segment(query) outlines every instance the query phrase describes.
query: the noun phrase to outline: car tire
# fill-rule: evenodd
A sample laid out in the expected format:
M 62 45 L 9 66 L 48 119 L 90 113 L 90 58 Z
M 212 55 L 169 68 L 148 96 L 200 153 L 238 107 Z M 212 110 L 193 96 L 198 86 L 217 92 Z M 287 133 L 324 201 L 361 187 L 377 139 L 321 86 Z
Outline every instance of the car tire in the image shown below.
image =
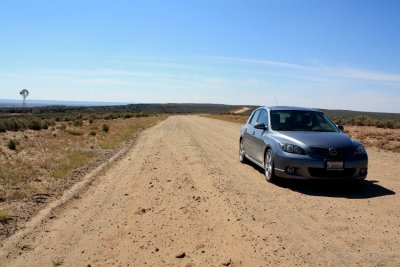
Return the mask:
M 243 143 L 243 139 L 240 140 L 239 153 L 239 159 L 241 163 L 247 163 L 248 160 L 247 159 L 245 155 L 244 145 Z
M 274 172 L 274 158 L 272 149 L 268 149 L 266 153 L 265 152 L 264 168 L 265 176 L 267 181 L 269 182 L 273 182 L 276 180 L 276 176 Z

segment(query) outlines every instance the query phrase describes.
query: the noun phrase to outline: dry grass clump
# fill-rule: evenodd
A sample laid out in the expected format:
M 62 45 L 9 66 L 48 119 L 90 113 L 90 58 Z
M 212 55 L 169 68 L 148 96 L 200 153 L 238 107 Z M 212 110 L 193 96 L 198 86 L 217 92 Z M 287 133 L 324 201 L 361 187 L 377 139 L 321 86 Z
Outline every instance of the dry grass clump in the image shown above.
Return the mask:
M 0 223 L 2 223 L 7 222 L 10 218 L 11 216 L 9 212 L 5 210 L 0 210 Z

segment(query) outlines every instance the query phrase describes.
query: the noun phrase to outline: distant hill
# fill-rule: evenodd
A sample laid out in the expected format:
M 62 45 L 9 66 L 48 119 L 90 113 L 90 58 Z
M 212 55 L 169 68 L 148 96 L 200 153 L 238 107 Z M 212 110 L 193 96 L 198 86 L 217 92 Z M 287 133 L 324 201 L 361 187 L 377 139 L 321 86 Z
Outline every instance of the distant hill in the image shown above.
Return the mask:
M 254 109 L 259 106 L 247 105 L 204 104 L 196 103 L 152 103 L 148 104 L 140 103 L 134 104 L 114 102 L 68 101 L 42 100 L 29 100 L 26 107 L 21 107 L 22 100 L 10 100 L 0 99 L 0 114 L 15 113 L 65 113 L 86 112 L 93 113 L 124 112 L 166 113 L 175 114 L 191 114 L 208 113 L 213 114 L 222 113 L 236 115 L 249 116 Z M 326 113 L 332 118 L 337 119 L 341 119 L 343 123 L 358 123 L 353 119 L 358 118 L 364 121 L 369 121 L 369 124 L 377 124 L 371 120 L 376 120 L 400 122 L 400 113 L 367 112 L 347 110 L 337 110 L 319 109 Z M 237 110 L 243 109 L 245 108 L 244 112 L 237 114 Z
M 27 100 L 27 107 L 33 107 L 54 106 L 109 106 L 126 105 L 130 103 L 112 102 L 105 102 L 83 101 L 69 101 L 49 100 Z M 0 99 L 0 107 L 21 107 L 22 105 L 22 100 L 6 99 Z

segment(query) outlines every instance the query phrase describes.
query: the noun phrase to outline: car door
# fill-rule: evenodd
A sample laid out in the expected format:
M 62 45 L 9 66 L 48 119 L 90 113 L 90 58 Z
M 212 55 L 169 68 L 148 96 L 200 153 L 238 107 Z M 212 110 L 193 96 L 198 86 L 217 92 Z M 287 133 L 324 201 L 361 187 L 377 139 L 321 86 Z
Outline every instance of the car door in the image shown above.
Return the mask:
M 243 135 L 244 146 L 246 154 L 250 156 L 252 158 L 254 158 L 255 150 L 255 144 L 254 137 L 255 131 L 254 125 L 256 124 L 258 117 L 260 113 L 260 110 L 256 110 L 253 114 L 245 128 Z
M 254 128 L 253 141 L 254 139 L 254 156 L 253 158 L 260 163 L 264 163 L 264 154 L 265 146 L 264 139 L 263 137 L 267 130 L 263 129 L 258 129 Z M 268 114 L 266 110 L 265 109 L 261 109 L 257 120 L 257 124 L 262 123 L 268 126 Z

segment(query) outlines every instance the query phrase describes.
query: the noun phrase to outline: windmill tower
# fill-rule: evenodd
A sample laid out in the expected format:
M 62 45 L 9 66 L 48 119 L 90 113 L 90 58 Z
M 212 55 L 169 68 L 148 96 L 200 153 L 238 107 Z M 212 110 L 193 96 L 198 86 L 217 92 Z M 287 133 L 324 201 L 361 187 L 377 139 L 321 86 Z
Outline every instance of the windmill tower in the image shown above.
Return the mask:
M 26 105 L 26 99 L 29 94 L 29 91 L 27 89 L 23 89 L 20 93 L 21 97 L 22 95 L 23 101 L 23 107 L 27 106 Z

